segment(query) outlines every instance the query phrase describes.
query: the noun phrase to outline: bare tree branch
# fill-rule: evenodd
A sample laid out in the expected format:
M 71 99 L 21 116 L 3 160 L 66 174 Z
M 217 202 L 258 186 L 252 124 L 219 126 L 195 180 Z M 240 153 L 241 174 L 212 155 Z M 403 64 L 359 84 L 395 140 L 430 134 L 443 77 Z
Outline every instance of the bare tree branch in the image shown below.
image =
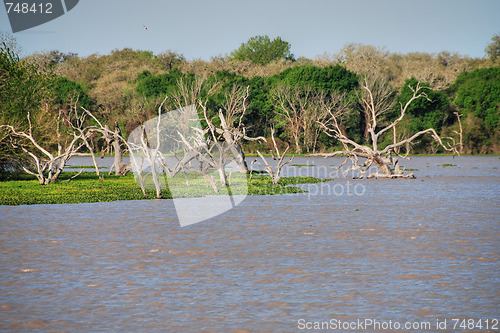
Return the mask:
M 393 107 L 394 94 L 384 82 L 378 82 L 365 78 L 361 87 L 363 92 L 358 96 L 362 105 L 367 123 L 367 131 L 370 135 L 370 145 L 362 145 L 349 138 L 340 124 L 340 120 L 345 114 L 345 110 L 338 103 L 327 109 L 331 118 L 329 123 L 319 122 L 326 134 L 337 139 L 342 144 L 344 149 L 336 152 L 325 154 L 314 154 L 327 157 L 338 156 L 346 156 L 346 159 L 339 168 L 351 160 L 352 166 L 346 172 L 355 171 L 359 172 L 359 178 L 363 178 L 372 165 L 376 165 L 380 172 L 369 174 L 368 178 L 378 177 L 391 178 L 414 178 L 413 174 L 406 175 L 399 165 L 399 161 L 391 155 L 393 153 L 399 156 L 399 148 L 410 144 L 419 137 L 428 133 L 446 151 L 457 153 L 453 139 L 440 137 L 434 129 L 430 128 L 416 133 L 405 139 L 398 139 L 396 133 L 396 127 L 403 119 L 409 106 L 416 100 L 420 98 L 429 99 L 419 82 L 415 88 L 409 87 L 413 93 L 411 97 L 404 105 L 400 104 L 400 115 L 393 122 L 378 130 L 379 118 Z M 393 131 L 393 142 L 382 149 L 378 149 L 378 139 L 389 130 Z M 367 159 L 360 166 L 358 158 Z M 452 140 L 452 144 L 444 143 L 444 139 Z M 392 170 L 388 165 L 392 163 L 394 167 Z
M 271 136 L 275 153 L 278 158 L 278 162 L 274 168 L 270 165 L 260 151 L 257 150 L 258 155 L 266 166 L 265 170 L 271 177 L 273 184 L 278 184 L 280 177 L 281 169 L 287 164 L 293 161 L 294 157 L 293 155 L 288 161 L 284 161 L 285 156 L 288 151 L 290 147 L 288 145 L 283 153 L 280 153 L 279 149 L 274 137 L 274 127 L 271 130 Z

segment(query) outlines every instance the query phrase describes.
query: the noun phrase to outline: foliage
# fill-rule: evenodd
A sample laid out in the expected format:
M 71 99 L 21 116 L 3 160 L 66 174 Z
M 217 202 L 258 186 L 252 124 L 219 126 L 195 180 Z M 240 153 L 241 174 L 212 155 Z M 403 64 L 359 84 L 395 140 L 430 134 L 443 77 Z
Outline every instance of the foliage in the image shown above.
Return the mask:
M 55 102 L 62 106 L 70 106 L 77 102 L 80 105 L 88 109 L 90 109 L 92 102 L 91 98 L 87 95 L 86 90 L 82 85 L 76 82 L 72 81 L 65 77 L 58 77 L 54 79 L 53 87 L 55 94 Z
M 275 77 L 276 79 L 287 85 L 298 86 L 307 86 L 322 90 L 327 93 L 334 91 L 351 92 L 358 84 L 358 78 L 356 74 L 339 65 L 331 65 L 323 68 L 306 64 L 305 66 L 299 66 L 287 69 Z
M 249 86 L 248 107 L 243 121 L 250 136 L 269 136 L 271 126 L 276 125 L 276 107 L 270 97 L 270 92 L 276 85 L 307 86 L 327 92 L 332 90 L 355 91 L 357 86 L 355 77 L 368 74 L 379 74 L 388 78 L 392 86 L 401 87 L 408 78 L 412 77 L 421 82 L 427 82 L 439 96 L 432 99 L 434 106 L 423 100 L 408 111 L 408 117 L 398 125 L 398 129 L 403 127 L 409 131 L 429 125 L 441 129 L 445 135 L 450 135 L 459 128 L 451 108 L 441 108 L 441 104 L 446 104 L 444 96 L 456 100 L 464 127 L 464 139 L 474 143 L 475 147 L 487 146 L 498 152 L 497 141 L 488 138 L 498 137 L 498 108 L 487 100 L 478 98 L 475 107 L 470 107 L 471 95 L 462 103 L 457 95 L 458 84 L 454 89 L 447 90 L 461 72 L 494 65 L 497 60 L 499 36 L 494 36 L 486 51 L 490 58 L 472 58 L 444 51 L 437 54 L 418 52 L 403 54 L 390 53 L 386 49 L 360 44 L 348 44 L 336 54 L 324 54 L 313 60 L 301 57 L 294 61 L 285 61 L 293 58 L 290 52 L 290 44 L 278 37 L 273 40 L 267 36 L 255 36 L 229 56 L 215 56 L 208 61 L 197 59 L 187 61 L 182 54 L 168 50 L 156 55 L 147 50 L 117 49 L 106 55 L 95 54 L 85 57 L 79 57 L 73 53 L 66 53 L 55 50 L 34 54 L 24 59 L 17 58 L 18 48 L 14 38 L 0 33 L 0 40 L 6 42 L 2 49 L 2 66 L 0 74 L 0 103 L 2 124 L 7 118 L 25 126 L 27 112 L 36 113 L 41 103 L 50 104 L 46 114 L 54 116 L 58 108 L 66 108 L 70 104 L 68 98 L 78 96 L 80 104 L 90 107 L 95 115 L 109 125 L 118 122 L 125 134 L 142 122 L 154 116 L 159 99 L 177 89 L 176 83 L 179 79 L 190 80 L 197 76 L 220 83 L 220 89 L 209 98 L 210 109 L 218 110 L 223 102 L 225 92 L 234 85 Z M 359 143 L 363 140 L 366 126 L 362 114 L 352 111 L 343 123 L 346 132 Z M 317 142 L 317 149 L 331 150 L 337 141 L 321 133 Z M 288 142 L 283 134 L 287 124 L 276 128 L 285 147 Z M 7 49 L 14 55 L 13 61 L 9 60 Z M 246 143 L 247 147 L 254 147 L 258 143 Z M 33 121 L 43 120 L 34 116 Z M 7 71 L 5 63 L 11 64 Z M 413 148 L 421 149 L 424 145 Z
M 449 108 L 450 107 L 448 98 L 444 92 L 431 89 L 429 83 L 421 83 L 420 86 L 428 89 L 423 89 L 428 99 L 424 98 L 420 98 L 416 100 L 409 106 L 407 110 L 411 119 L 409 120 L 410 124 L 410 131 L 413 133 L 429 128 L 434 128 L 438 133 L 441 129 Z M 412 89 L 416 89 L 418 82 L 414 77 L 406 80 L 402 87 L 398 98 L 400 103 L 404 104 L 412 97 L 413 93 Z
M 55 50 L 51 50 L 53 51 L 48 51 L 39 53 L 35 53 L 25 58 L 25 60 L 31 63 L 36 66 L 42 71 L 48 74 L 57 73 L 57 68 L 67 62 L 78 60 L 78 55 L 75 53 L 65 53 Z
M 25 122 L 28 112 L 32 112 L 38 109 L 43 102 L 50 98 L 50 77 L 44 74 L 39 73 L 38 68 L 34 65 L 21 60 L 6 44 L 0 45 L 0 105 L 1 109 L 0 124 L 19 124 Z
M 272 104 L 269 98 L 269 93 L 271 85 L 270 79 L 257 76 L 250 79 L 225 71 L 219 71 L 207 79 L 220 83 L 221 89 L 214 94 L 210 99 L 209 103 L 210 109 L 217 110 L 222 107 L 225 97 L 225 92 L 229 91 L 234 85 L 243 87 L 248 86 L 249 90 L 248 102 L 246 114 L 242 121 L 246 125 L 249 135 L 254 136 L 265 135 L 266 129 L 270 120 L 274 117 Z
M 271 126 L 277 125 L 278 129 L 281 128 L 277 121 L 276 114 L 277 116 L 276 106 L 271 95 L 273 90 L 278 86 L 283 85 L 294 87 L 298 89 L 308 89 L 319 90 L 327 94 L 334 91 L 352 92 L 357 86 L 358 82 L 356 74 L 347 70 L 340 65 L 323 67 L 304 65 L 287 69 L 281 73 L 270 77 L 264 77 L 256 76 L 250 79 L 225 71 L 216 72 L 214 75 L 215 80 L 222 83 L 222 92 L 226 89 L 235 84 L 249 87 L 249 103 L 247 109 L 247 113 L 243 120 L 247 126 L 250 133 L 255 136 L 262 135 L 269 135 Z M 212 99 L 213 105 L 213 109 L 218 109 L 222 99 L 222 93 Z M 327 142 L 329 138 L 321 136 L 320 144 Z M 286 127 L 286 123 L 279 134 L 278 135 L 282 134 Z
M 136 91 L 141 94 L 147 97 L 160 97 L 170 93 L 176 88 L 179 79 L 186 76 L 177 69 L 175 68 L 168 73 L 156 75 L 157 76 L 151 75 L 150 71 L 145 71 L 141 73 L 135 81 L 137 82 Z
M 252 63 L 264 65 L 280 59 L 293 60 L 293 56 L 290 51 L 291 47 L 290 43 L 283 41 L 279 36 L 272 40 L 266 35 L 262 36 L 256 36 L 251 38 L 245 43 L 231 53 L 231 57 L 235 60 L 244 61 L 251 61 Z
M 460 113 L 463 117 L 464 139 L 464 144 L 467 152 L 476 152 L 483 153 L 494 152 L 500 141 L 500 67 L 477 69 L 470 72 L 464 72 L 460 74 L 450 91 L 458 108 Z
M 456 94 L 455 102 L 465 114 L 470 113 L 484 122 L 484 127 L 491 132 L 495 130 L 499 124 L 500 110 L 500 67 L 478 69 L 471 72 L 465 72 L 459 75 L 453 87 L 452 87 Z
M 14 51 L 7 43 L 3 43 L 0 48 L 0 125 L 12 125 L 22 130 L 26 129 L 28 125 L 27 117 L 28 113 L 36 114 L 44 103 L 48 102 L 51 98 L 51 92 L 50 87 L 51 81 L 50 77 L 39 72 L 36 66 L 20 59 Z M 19 167 L 20 164 L 26 162 L 24 157 L 18 150 L 13 149 L 7 133 L 0 129 L 0 172 Z M 43 129 L 39 126 L 38 133 L 43 134 Z M 45 119 L 39 117 L 37 120 L 45 123 Z
M 179 67 L 178 66 L 186 61 L 185 57 L 183 55 L 173 51 L 169 50 L 156 55 L 157 60 L 163 68 L 163 69 L 170 70 L 175 67 Z

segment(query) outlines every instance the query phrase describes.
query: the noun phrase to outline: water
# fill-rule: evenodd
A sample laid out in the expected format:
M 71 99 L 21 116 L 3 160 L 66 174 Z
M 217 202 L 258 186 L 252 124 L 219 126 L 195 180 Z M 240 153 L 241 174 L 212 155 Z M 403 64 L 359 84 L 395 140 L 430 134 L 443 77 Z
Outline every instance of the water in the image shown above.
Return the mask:
M 447 320 L 447 331 L 454 331 L 451 318 L 498 319 L 500 288 L 500 161 L 498 157 L 420 157 L 404 163 L 409 168 L 419 169 L 416 180 L 355 180 L 343 178 L 309 189 L 316 194 L 247 197 L 236 209 L 204 222 L 180 228 L 171 200 L 152 200 L 68 205 L 0 206 L 0 330 L 24 332 L 203 332 L 296 332 L 301 319 L 308 322 L 337 320 L 346 321 L 369 318 L 395 322 L 429 322 L 435 332 L 436 320 Z M 342 159 L 297 158 L 293 164 L 314 164 L 314 167 L 288 167 L 283 171 L 290 175 L 309 174 L 326 178 L 336 172 L 330 165 L 338 165 Z M 348 195 L 347 186 L 360 192 Z

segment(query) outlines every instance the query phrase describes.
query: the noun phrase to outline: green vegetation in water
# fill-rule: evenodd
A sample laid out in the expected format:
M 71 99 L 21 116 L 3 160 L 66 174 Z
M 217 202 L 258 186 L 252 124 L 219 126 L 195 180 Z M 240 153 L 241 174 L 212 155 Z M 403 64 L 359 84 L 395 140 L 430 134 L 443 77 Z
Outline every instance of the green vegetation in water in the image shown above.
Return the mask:
M 312 164 L 292 164 L 289 166 L 300 167 L 312 167 L 316 165 Z
M 255 175 L 256 174 L 266 174 L 268 173 L 264 170 L 252 170 L 251 173 Z
M 266 175 L 254 175 L 248 188 L 248 195 L 274 195 L 281 194 L 304 193 L 308 192 L 292 185 L 305 184 L 310 184 L 330 181 L 333 179 L 320 179 L 308 176 L 309 177 L 284 177 L 279 180 L 278 184 L 273 185 L 270 177 Z
M 112 201 L 129 200 L 156 199 L 156 192 L 150 182 L 146 181 L 147 196 L 143 195 L 141 189 L 136 183 L 132 173 L 125 176 L 103 175 L 102 182 L 93 172 L 84 172 L 69 182 L 65 181 L 76 175 L 76 172 L 63 172 L 59 180 L 48 185 L 43 186 L 32 176 L 22 174 L 12 175 L 6 178 L 11 180 L 0 182 L 0 205 L 62 204 L 75 203 L 106 202 Z M 229 194 L 245 194 L 248 188 L 248 195 L 270 195 L 307 192 L 299 188 L 290 185 L 328 181 L 311 177 L 297 177 L 281 178 L 278 184 L 273 185 L 271 179 L 268 175 L 254 174 L 248 187 L 237 184 L 248 179 L 248 175 L 238 173 L 231 176 L 231 188 L 225 188 L 218 184 L 219 193 L 215 193 L 213 189 L 202 179 L 190 175 L 190 186 L 185 186 L 185 179 L 183 175 L 169 180 L 169 186 L 162 190 L 162 199 L 171 199 L 174 192 L 176 197 L 197 197 L 206 195 Z
M 419 169 L 405 168 L 404 171 L 413 172 L 419 171 Z
M 458 165 L 450 164 L 442 164 L 442 167 L 455 167 Z
M 121 177 L 112 175 L 105 175 L 103 182 L 93 173 L 89 172 L 85 172 L 69 182 L 65 181 L 76 174 L 76 172 L 63 172 L 60 177 L 60 180 L 44 186 L 40 185 L 36 179 L 26 180 L 16 180 L 0 182 L 0 205 L 20 205 L 43 204 L 80 203 L 126 200 L 153 199 L 155 195 L 154 191 L 148 192 L 145 198 L 140 189 L 136 184 L 133 175 Z M 170 195 L 168 191 L 164 191 L 165 199 Z
M 95 169 L 95 166 L 91 165 L 87 165 L 77 166 L 66 165 L 65 169 Z M 99 169 L 106 169 L 109 167 L 105 166 L 99 166 Z

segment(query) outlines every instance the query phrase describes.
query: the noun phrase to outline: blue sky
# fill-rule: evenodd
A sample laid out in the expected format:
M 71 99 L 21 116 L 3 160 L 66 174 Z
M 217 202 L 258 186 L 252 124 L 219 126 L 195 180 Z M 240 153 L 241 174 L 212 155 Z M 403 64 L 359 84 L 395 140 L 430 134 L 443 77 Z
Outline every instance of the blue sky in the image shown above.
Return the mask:
M 408 53 L 416 51 L 434 53 L 444 50 L 474 57 L 484 57 L 484 50 L 493 35 L 500 33 L 500 0 L 329 0 L 258 0 L 254 1 L 224 0 L 80 0 L 79 4 L 65 15 L 40 26 L 14 34 L 25 55 L 38 51 L 55 50 L 66 52 L 75 52 L 84 57 L 94 53 L 107 54 L 114 49 L 130 48 L 152 51 L 156 54 L 168 49 L 181 53 L 189 60 L 199 58 L 209 60 L 211 56 L 222 55 L 229 53 L 251 37 L 257 35 L 279 36 L 291 43 L 294 55 L 311 58 L 324 53 L 336 53 L 347 43 L 359 43 L 383 47 L 392 52 Z M 5 8 L 0 6 L 0 31 L 11 33 Z

